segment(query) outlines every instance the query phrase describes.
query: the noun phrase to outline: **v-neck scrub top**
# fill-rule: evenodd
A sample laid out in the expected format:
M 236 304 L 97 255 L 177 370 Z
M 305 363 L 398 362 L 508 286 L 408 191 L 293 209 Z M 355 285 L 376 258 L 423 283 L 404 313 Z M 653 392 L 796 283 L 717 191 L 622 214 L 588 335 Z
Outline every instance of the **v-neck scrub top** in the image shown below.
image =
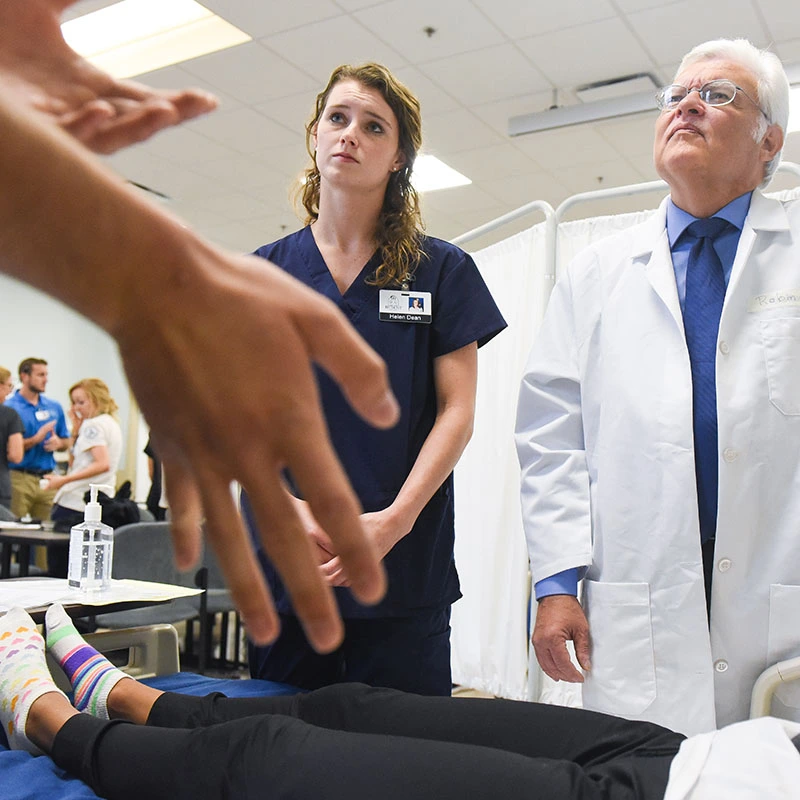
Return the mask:
M 436 419 L 437 405 L 433 359 L 475 342 L 481 347 L 507 326 L 471 257 L 452 244 L 430 237 L 423 237 L 423 256 L 410 287 L 413 292 L 430 292 L 432 315 L 430 324 L 379 320 L 380 288 L 365 282 L 381 262 L 377 252 L 343 295 L 339 291 L 308 226 L 276 242 L 255 251 L 334 302 L 360 334 L 386 362 L 393 390 L 402 409 L 399 423 L 390 430 L 376 430 L 354 412 L 336 383 L 320 368 L 316 372 L 322 405 L 333 445 L 365 511 L 379 511 L 391 505 L 405 481 Z M 449 605 L 461 596 L 453 555 L 454 535 L 453 478 L 451 473 L 424 508 L 411 532 L 397 543 L 384 560 L 389 580 L 387 595 L 380 604 L 366 608 L 353 599 L 348 589 L 336 588 L 341 614 L 348 618 L 404 616 L 415 610 Z M 293 613 L 288 596 L 275 570 L 254 536 L 260 559 L 280 613 Z

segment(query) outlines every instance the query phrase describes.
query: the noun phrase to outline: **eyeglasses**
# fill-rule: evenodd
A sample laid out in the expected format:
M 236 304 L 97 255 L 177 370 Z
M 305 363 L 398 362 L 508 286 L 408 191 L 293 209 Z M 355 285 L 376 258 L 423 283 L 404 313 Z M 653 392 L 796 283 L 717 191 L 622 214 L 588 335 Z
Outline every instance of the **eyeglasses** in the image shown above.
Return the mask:
M 672 110 L 692 92 L 696 91 L 703 102 L 711 106 L 722 106 L 732 103 L 739 92 L 754 104 L 768 121 L 768 116 L 753 98 L 748 95 L 743 89 L 727 79 L 717 79 L 708 82 L 701 87 L 690 89 L 682 85 L 674 84 L 664 87 L 657 92 L 655 97 L 658 108 L 662 110 Z

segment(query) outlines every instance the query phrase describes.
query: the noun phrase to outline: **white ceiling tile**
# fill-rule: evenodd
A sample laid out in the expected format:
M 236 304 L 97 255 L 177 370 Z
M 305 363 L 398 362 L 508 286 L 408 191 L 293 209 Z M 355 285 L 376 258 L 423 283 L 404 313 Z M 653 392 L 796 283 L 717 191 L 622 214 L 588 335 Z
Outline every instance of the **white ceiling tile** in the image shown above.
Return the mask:
M 407 61 L 388 45 L 351 17 L 340 16 L 264 38 L 260 41 L 281 57 L 316 78 L 319 83 L 315 90 L 322 91 L 333 69 L 342 64 L 349 63 L 355 64 L 372 61 L 384 64 L 391 69 L 405 65 Z M 293 92 L 283 92 L 284 96 Z
M 660 179 L 654 165 L 652 154 L 647 155 L 632 155 L 628 157 L 628 161 L 637 171 L 642 181 L 652 181 Z
M 463 0 L 437 0 L 436 4 L 428 0 L 395 0 L 354 14 L 361 23 L 384 41 L 391 43 L 392 47 L 410 62 L 423 63 L 505 42 L 505 37 L 487 21 L 486 17 L 470 3 Z M 424 28 L 435 28 L 433 35 L 426 34 Z
M 800 39 L 792 39 L 794 40 L 778 43 L 770 48 L 779 56 L 785 65 L 796 64 L 800 63 Z
M 518 0 L 473 0 L 474 4 L 483 11 L 486 16 L 512 40 L 538 35 L 579 24 L 616 16 L 616 11 L 608 0 L 560 0 L 556 2 L 544 2 L 540 0 L 525 2 Z
M 298 141 L 298 143 L 279 147 L 269 147 L 255 154 L 258 159 L 277 172 L 287 177 L 293 177 L 303 172 L 306 167 L 310 165 L 310 158 L 305 148 L 305 143 Z
M 382 5 L 389 0 L 336 0 L 336 4 L 346 11 L 351 12 L 359 10 L 364 8 Z
M 641 179 L 638 172 L 630 163 L 623 159 L 618 159 L 602 163 L 598 162 L 588 165 L 578 165 L 558 170 L 558 176 L 559 182 L 564 184 L 571 193 L 579 193 L 628 185 L 640 182 Z
M 436 155 L 446 161 L 449 153 L 495 145 L 503 142 L 503 137 L 464 108 L 441 115 L 429 115 L 424 122 L 426 133 L 425 151 Z
M 190 201 L 176 201 L 169 204 L 169 210 L 183 222 L 202 235 L 208 235 L 208 230 L 219 226 L 221 221 L 219 213 L 214 210 L 199 208 Z
M 187 165 L 205 160 L 217 160 L 230 157 L 236 153 L 233 149 L 214 141 L 193 131 L 187 125 L 177 128 L 172 128 L 155 137 L 146 143 L 147 150 L 168 161 L 172 161 L 178 164 Z
M 329 0 L 292 0 L 292 2 L 253 2 L 253 0 L 203 0 L 203 4 L 212 11 L 254 38 L 258 38 L 327 18 L 343 14 L 342 9 Z
M 275 207 L 271 204 L 265 202 L 253 195 L 238 191 L 232 191 L 221 185 L 216 192 L 199 195 L 185 202 L 187 207 L 214 212 L 218 215 L 218 223 L 220 224 L 247 218 L 251 219 L 259 215 L 274 213 L 280 209 Z
M 626 14 L 647 9 L 674 4 L 677 0 L 615 0 L 615 4 L 619 10 Z
M 242 153 L 252 153 L 269 146 L 290 144 L 300 139 L 300 133 L 278 124 L 251 108 L 244 107 L 230 111 L 220 112 L 200 118 L 190 124 L 192 130 Z
M 521 150 L 540 163 L 545 163 L 548 169 L 555 170 L 577 164 L 587 164 L 612 160 L 618 156 L 617 150 L 590 125 L 583 125 L 514 137 L 512 142 Z
M 651 59 L 621 19 L 610 19 L 573 27 L 542 36 L 533 37 L 520 40 L 517 45 L 556 87 L 573 87 L 598 80 L 608 79 L 651 70 L 654 65 Z M 583 57 L 575 57 L 579 53 Z
M 394 71 L 394 76 L 408 87 L 420 102 L 423 124 L 428 114 L 443 113 L 454 110 L 460 107 L 460 103 L 435 83 L 424 73 L 425 67 L 418 68 L 414 67 L 404 67 Z
M 454 56 L 424 65 L 426 72 L 434 81 L 465 106 L 484 103 L 550 88 L 550 83 L 525 57 L 513 44 L 508 43 L 473 52 Z
M 261 193 L 264 198 L 272 196 L 279 187 L 288 184 L 288 179 L 251 155 L 247 155 L 216 161 L 208 161 L 194 166 L 204 179 L 217 185 L 224 185 L 250 193 Z
M 758 46 L 768 45 L 768 36 L 750 0 L 705 0 L 701 3 L 684 0 L 673 4 L 630 14 L 628 20 L 658 64 L 679 62 L 686 53 L 698 44 L 711 39 L 745 37 Z
M 517 174 L 528 174 L 541 171 L 542 167 L 535 161 L 524 154 L 511 143 L 489 147 L 449 154 L 447 163 L 475 182 L 481 182 L 486 180 L 495 179 Z
M 427 219 L 426 226 L 426 233 L 431 236 L 445 240 L 451 240 L 458 235 L 465 232 L 465 227 L 461 222 L 455 221 L 452 217 L 442 212 L 436 211 L 431 213 Z
M 257 42 L 252 42 L 187 62 L 182 66 L 186 71 L 203 79 L 210 85 L 246 103 L 258 103 L 274 97 L 280 97 L 296 93 L 317 91 L 317 81 L 301 71 Z
M 509 211 L 536 200 L 543 200 L 555 207 L 568 195 L 568 191 L 560 181 L 550 173 L 545 171 L 528 175 L 511 176 L 504 178 L 485 182 L 486 191 L 507 205 Z
M 780 42 L 800 38 L 800 5 L 794 2 L 786 2 L 786 0 L 758 0 L 758 5 L 766 21 L 768 31 L 772 42 Z
M 474 185 L 465 186 L 425 193 L 424 198 L 424 208 L 429 209 L 439 209 L 448 213 L 452 216 L 458 213 L 468 211 L 479 211 L 497 208 L 497 199 L 482 189 Z
M 551 106 L 553 99 L 552 89 L 539 92 L 529 93 L 493 102 L 469 106 L 474 115 L 481 119 L 505 137 L 508 133 L 508 121 L 512 117 L 545 110 Z M 559 93 L 559 102 L 567 102 L 567 96 L 572 102 L 576 102 L 571 94 Z
M 254 106 L 257 112 L 295 133 L 300 140 L 305 141 L 305 127 L 312 117 L 315 109 L 316 94 L 312 92 L 303 92 L 285 97 L 272 99 Z
M 619 119 L 602 121 L 594 124 L 594 129 L 604 138 L 623 156 L 642 155 L 652 156 L 654 131 L 655 124 L 658 114 L 654 108 L 653 112 L 645 113 Z

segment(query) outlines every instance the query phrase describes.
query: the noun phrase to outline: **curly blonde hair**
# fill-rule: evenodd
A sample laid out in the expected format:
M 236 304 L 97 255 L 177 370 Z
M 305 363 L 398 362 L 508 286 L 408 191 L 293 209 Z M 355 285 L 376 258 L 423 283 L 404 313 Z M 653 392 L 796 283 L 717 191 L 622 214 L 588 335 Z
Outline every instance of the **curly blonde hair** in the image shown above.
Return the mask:
M 83 389 L 96 408 L 98 414 L 107 413 L 115 418 L 117 417 L 118 405 L 111 396 L 109 388 L 105 382 L 97 378 L 87 378 L 79 381 L 70 387 L 68 394 L 71 397 L 73 391 L 78 388 Z
M 317 220 L 319 215 L 320 177 L 313 145 L 313 136 L 334 85 L 344 80 L 354 80 L 366 87 L 377 90 L 390 107 L 397 118 L 399 130 L 399 147 L 405 158 L 404 165 L 390 176 L 375 236 L 380 244 L 381 263 L 367 282 L 378 286 L 399 285 L 412 278 L 424 254 L 421 245 L 421 235 L 424 229 L 419 206 L 419 197 L 410 180 L 415 160 L 422 143 L 422 133 L 420 105 L 416 97 L 383 66 L 375 63 L 367 63 L 359 66 L 341 65 L 334 70 L 325 89 L 317 96 L 314 115 L 306 127 L 306 147 L 313 164 L 305 171 L 305 179 L 300 198 L 307 214 L 305 221 L 307 225 Z

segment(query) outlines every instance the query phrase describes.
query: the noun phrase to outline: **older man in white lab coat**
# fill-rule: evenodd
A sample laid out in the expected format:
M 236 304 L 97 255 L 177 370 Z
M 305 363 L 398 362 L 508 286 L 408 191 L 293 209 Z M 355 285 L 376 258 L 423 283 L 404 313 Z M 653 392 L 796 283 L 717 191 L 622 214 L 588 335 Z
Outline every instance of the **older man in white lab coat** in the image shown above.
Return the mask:
M 671 195 L 648 222 L 595 244 L 577 257 L 555 289 L 523 379 L 519 403 L 517 439 L 522 472 L 522 506 L 538 603 L 533 641 L 541 667 L 553 678 L 583 682 L 586 708 L 653 721 L 691 735 L 746 718 L 750 692 L 757 675 L 769 664 L 800 653 L 800 203 L 771 200 L 760 193 L 779 160 L 788 114 L 788 82 L 778 59 L 741 40 L 711 42 L 694 49 L 682 62 L 673 85 L 660 93 L 654 152 L 658 173 L 669 183 Z M 779 690 L 773 713 L 800 719 L 800 690 Z M 701 265 L 720 285 L 716 318 L 711 305 L 699 305 Z M 691 222 L 717 216 L 721 221 L 713 239 L 694 238 Z M 569 662 L 565 642 L 573 639 L 583 674 Z M 584 578 L 581 603 L 576 598 L 577 579 Z

